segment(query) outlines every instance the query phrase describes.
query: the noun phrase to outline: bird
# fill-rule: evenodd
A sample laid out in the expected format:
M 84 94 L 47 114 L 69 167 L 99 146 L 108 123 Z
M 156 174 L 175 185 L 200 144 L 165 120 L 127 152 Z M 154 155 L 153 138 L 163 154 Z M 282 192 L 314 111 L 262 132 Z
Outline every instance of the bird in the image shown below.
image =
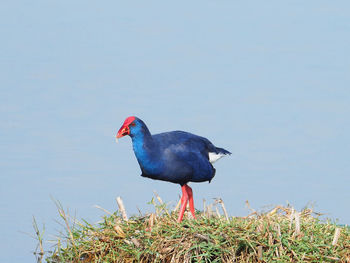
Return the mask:
M 224 149 L 214 146 L 208 139 L 185 131 L 174 131 L 161 133 L 152 135 L 144 122 L 136 116 L 131 116 L 126 118 L 123 124 L 117 133 L 116 140 L 127 135 L 131 137 L 134 152 L 142 173 L 141 176 L 156 180 L 160 180 L 178 184 L 180 184 L 182 190 L 181 205 L 177 221 L 179 223 L 181 222 L 188 202 L 189 203 L 190 211 L 194 219 L 196 218 L 194 205 L 192 188 L 187 184 L 190 182 L 204 182 L 208 180 L 209 184 L 215 175 L 216 170 L 213 166 L 214 162 L 226 155 L 230 155 L 232 153 Z

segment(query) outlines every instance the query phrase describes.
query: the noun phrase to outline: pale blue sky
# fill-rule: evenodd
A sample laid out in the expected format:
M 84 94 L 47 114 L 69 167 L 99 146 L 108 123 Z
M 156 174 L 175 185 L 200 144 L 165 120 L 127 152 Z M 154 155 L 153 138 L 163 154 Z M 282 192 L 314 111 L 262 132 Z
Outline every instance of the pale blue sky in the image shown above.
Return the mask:
M 145 121 L 153 133 L 181 129 L 205 136 L 218 146 L 229 150 L 234 154 L 216 163 L 217 173 L 212 183 L 192 184 L 196 207 L 202 209 L 202 199 L 223 198 L 231 216 L 240 216 L 248 214 L 243 201 L 249 200 L 253 208 L 262 209 L 267 205 L 284 204 L 288 201 L 299 210 L 309 202 L 316 203 L 316 209 L 343 223 L 350 223 L 349 201 L 350 97 L 350 1 L 177 1 L 173 3 L 161 1 L 80 1 L 3 1 L 0 5 L 0 31 L 2 38 L 0 45 L 0 169 L 1 245 L 0 262 L 32 262 L 30 253 L 35 247 L 35 242 L 19 231 L 32 233 L 31 220 L 34 214 L 40 224 L 46 223 L 46 239 L 51 239 L 59 227 L 54 221 L 58 216 L 50 195 L 81 217 L 95 223 L 103 213 L 92 206 L 96 204 L 110 210 L 116 210 L 115 196 L 122 196 L 129 214 L 136 213 L 138 206 L 143 212 L 153 209 L 147 204 L 155 189 L 165 201 L 175 203 L 180 193 L 178 185 L 142 178 L 128 138 L 121 139 L 119 144 L 115 144 L 114 136 L 126 117 L 134 114 Z

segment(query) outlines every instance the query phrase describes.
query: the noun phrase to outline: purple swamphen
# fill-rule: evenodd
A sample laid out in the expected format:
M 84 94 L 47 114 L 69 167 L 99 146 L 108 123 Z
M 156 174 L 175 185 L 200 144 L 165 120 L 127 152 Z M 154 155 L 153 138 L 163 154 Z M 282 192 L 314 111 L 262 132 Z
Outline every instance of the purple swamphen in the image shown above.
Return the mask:
M 189 182 L 198 182 L 211 181 L 215 174 L 215 168 L 211 164 L 220 158 L 231 153 L 225 149 L 216 147 L 207 139 L 184 131 L 176 131 L 168 132 L 152 135 L 143 121 L 136 117 L 132 116 L 127 118 L 122 126 L 119 130 L 116 137 L 117 139 L 127 135 L 131 137 L 134 151 L 142 172 L 141 176 L 170 182 L 180 184 L 182 189 L 181 206 L 177 222 L 181 222 L 188 202 L 189 202 L 190 210 L 195 219 L 195 214 L 192 190 L 187 184 Z

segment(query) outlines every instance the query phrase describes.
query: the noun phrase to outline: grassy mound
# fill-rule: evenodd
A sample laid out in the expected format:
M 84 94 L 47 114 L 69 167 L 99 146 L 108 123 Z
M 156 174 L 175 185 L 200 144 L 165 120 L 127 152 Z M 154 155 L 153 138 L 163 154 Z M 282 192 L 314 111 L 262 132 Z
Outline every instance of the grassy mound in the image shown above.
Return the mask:
M 107 214 L 99 224 L 93 225 L 87 222 L 80 223 L 76 221 L 72 225 L 63 208 L 59 206 L 59 212 L 65 223 L 67 233 L 64 237 L 58 238 L 54 251 L 49 253 L 46 258 L 46 262 L 211 262 L 350 262 L 350 227 L 340 227 L 330 222 L 321 222 L 311 209 L 305 209 L 299 213 L 290 207 L 276 207 L 268 212 L 262 213 L 253 212 L 246 217 L 234 217 L 220 216 L 218 209 L 214 210 L 209 206 L 202 212 L 197 211 L 196 220 L 191 219 L 189 214 L 185 216 L 183 222 L 179 224 L 176 221 L 178 212 L 169 210 L 162 204 L 156 207 L 156 212 L 142 216 L 137 216 L 127 219 L 125 214 L 118 212 Z

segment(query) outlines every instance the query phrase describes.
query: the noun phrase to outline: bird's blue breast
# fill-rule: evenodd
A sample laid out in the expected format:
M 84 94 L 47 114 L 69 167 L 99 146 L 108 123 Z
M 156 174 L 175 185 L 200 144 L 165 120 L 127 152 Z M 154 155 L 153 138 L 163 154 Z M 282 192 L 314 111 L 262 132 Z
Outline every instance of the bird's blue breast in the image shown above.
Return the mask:
M 144 136 L 140 135 L 141 136 L 134 137 L 132 138 L 133 144 L 133 149 L 141 169 L 143 173 L 148 174 L 159 174 L 161 170 L 162 163 L 158 161 L 156 161 L 160 159 L 156 156 L 156 152 L 153 147 L 149 146 L 145 140 Z

